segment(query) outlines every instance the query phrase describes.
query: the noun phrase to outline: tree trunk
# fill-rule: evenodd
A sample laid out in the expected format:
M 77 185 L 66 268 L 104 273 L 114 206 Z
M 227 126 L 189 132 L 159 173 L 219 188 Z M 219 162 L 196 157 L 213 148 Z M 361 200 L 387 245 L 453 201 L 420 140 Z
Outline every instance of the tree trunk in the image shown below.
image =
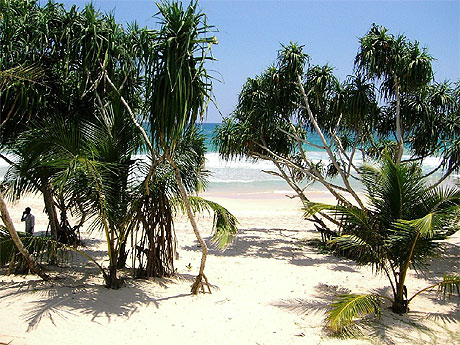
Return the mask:
M 51 231 L 51 237 L 55 240 L 59 240 L 59 235 L 61 231 L 61 228 L 59 223 L 57 214 L 56 209 L 54 203 L 54 199 L 52 195 L 48 181 L 46 178 L 42 177 L 41 180 L 42 188 L 41 188 L 43 195 L 45 206 L 45 208 L 49 218 L 50 227 Z
M 396 162 L 398 164 L 400 163 L 403 155 L 404 150 L 404 146 L 402 134 L 402 126 L 400 112 L 400 105 L 401 99 L 400 95 L 399 84 L 397 79 L 395 76 L 396 101 L 396 131 L 398 147 Z
M 191 224 L 196 237 L 201 247 L 202 254 L 199 272 L 194 283 L 191 288 L 191 294 L 198 294 L 200 290 L 204 293 L 205 291 L 203 283 L 203 279 L 207 287 L 209 292 L 212 293 L 207 279 L 204 274 L 204 270 L 207 256 L 208 249 L 206 244 L 202 238 L 199 232 L 190 204 L 187 194 L 183 185 L 182 180 L 179 169 L 175 163 L 172 159 L 168 153 L 167 158 L 175 172 L 176 180 L 178 184 L 188 217 Z
M 353 189 L 349 183 L 349 181 L 344 172 L 339 166 L 325 138 L 323 133 L 318 124 L 310 108 L 309 103 L 308 97 L 306 93 L 302 83 L 301 76 L 297 74 L 297 84 L 302 94 L 307 112 L 310 120 L 317 133 L 320 137 L 324 147 L 332 163 L 337 170 L 340 175 L 345 186 L 347 190 L 353 197 L 359 205 L 362 210 L 366 209 L 363 203 L 357 194 Z M 337 194 L 335 194 L 336 198 L 341 199 L 345 199 L 342 197 L 337 198 Z M 346 199 L 344 203 L 349 203 Z M 326 187 L 328 186 L 323 183 Z M 334 191 L 332 194 L 336 193 Z
M 109 275 L 104 275 L 105 282 L 105 286 L 108 288 L 113 289 L 118 289 L 123 286 L 123 279 L 118 278 L 117 276 L 117 272 L 118 256 L 116 251 L 114 248 L 113 242 L 112 241 L 109 245 L 111 249 L 109 255 L 110 258 L 109 263 Z
M 17 233 L 11 218 L 7 209 L 7 207 L 2 194 L 0 191 L 0 210 L 2 219 L 11 236 L 12 239 L 19 251 L 24 257 L 31 271 L 31 272 L 35 273 L 41 277 L 45 281 L 51 279 L 41 268 L 35 261 L 24 246 L 22 242 Z
M 407 290 L 405 285 L 400 283 L 397 283 L 396 289 L 396 295 L 394 296 L 394 300 L 391 308 L 394 312 L 399 314 L 403 314 L 408 312 Z
M 120 269 L 125 268 L 127 259 L 128 258 L 129 250 L 126 250 L 126 246 L 127 240 L 126 238 L 122 243 L 120 247 L 117 263 L 117 268 Z

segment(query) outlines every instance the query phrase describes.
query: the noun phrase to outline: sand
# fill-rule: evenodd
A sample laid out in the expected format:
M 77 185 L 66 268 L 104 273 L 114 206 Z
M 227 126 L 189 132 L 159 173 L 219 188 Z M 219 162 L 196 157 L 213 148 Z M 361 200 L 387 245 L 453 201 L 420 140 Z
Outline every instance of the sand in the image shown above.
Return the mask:
M 0 342 L 18 345 L 51 344 L 227 344 L 453 344 L 460 342 L 459 298 L 447 302 L 438 301 L 433 293 L 424 293 L 412 302 L 410 313 L 402 316 L 396 315 L 385 309 L 381 319 L 370 324 L 361 337 L 346 339 L 333 337 L 324 326 L 324 310 L 335 295 L 343 292 L 366 293 L 374 290 L 387 291 L 388 283 L 384 277 L 375 276 L 368 267 L 359 267 L 351 261 L 320 253 L 318 249 L 306 245 L 304 239 L 320 238 L 310 223 L 303 220 L 298 200 L 272 193 L 229 195 L 208 193 L 205 197 L 220 203 L 236 215 L 240 223 L 238 236 L 234 244 L 223 253 L 211 247 L 205 272 L 212 286 L 212 294 L 189 295 L 190 286 L 199 267 L 200 251 L 192 231 L 185 218 L 181 216 L 175 221 L 179 245 L 179 258 L 176 262 L 177 276 L 169 279 L 127 280 L 126 287 L 119 290 L 109 290 L 103 287 L 102 277 L 92 263 L 76 254 L 69 264 L 49 268 L 55 278 L 52 282 L 43 282 L 36 276 L 6 276 L 3 268 L 0 275 Z M 442 277 L 443 268 L 448 268 L 450 272 L 459 272 L 460 233 L 449 240 L 446 259 L 434 261 L 427 276 L 423 277 L 411 272 L 408 278 L 409 295 Z M 24 229 L 19 220 L 25 206 L 30 206 L 36 217 L 37 230 L 45 230 L 47 221 L 40 198 L 27 198 L 9 208 L 18 229 Z M 107 266 L 106 248 L 101 235 L 83 233 L 87 251 Z M 205 238 L 210 243 L 211 216 L 200 216 L 198 223 Z M 326 193 L 311 194 L 312 199 L 324 202 L 331 201 Z

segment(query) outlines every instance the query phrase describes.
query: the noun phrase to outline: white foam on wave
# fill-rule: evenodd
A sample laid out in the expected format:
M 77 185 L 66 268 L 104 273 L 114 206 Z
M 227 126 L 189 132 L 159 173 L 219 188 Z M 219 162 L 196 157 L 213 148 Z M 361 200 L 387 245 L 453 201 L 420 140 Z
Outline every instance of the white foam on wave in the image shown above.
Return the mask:
M 219 157 L 218 153 L 206 153 L 206 159 L 205 168 L 211 172 L 211 175 L 208 180 L 213 183 L 221 183 L 230 184 L 234 183 L 251 184 L 264 182 L 267 183 L 280 181 L 280 178 L 263 172 L 263 170 L 268 171 L 277 171 L 276 167 L 272 162 L 264 161 L 258 161 L 247 159 L 236 159 L 227 161 Z
M 254 169 L 258 170 L 267 169 L 276 169 L 275 165 L 272 162 L 259 160 L 258 161 L 249 159 L 239 159 L 225 160 L 219 157 L 219 153 L 211 152 L 205 155 L 206 160 L 205 167 L 209 170 L 215 169 L 217 168 L 221 169 L 225 168 L 236 169 Z
M 423 168 L 427 168 L 427 169 L 431 168 L 432 169 L 437 167 L 441 164 L 442 160 L 440 157 L 429 156 L 423 160 L 423 165 L 422 163 Z
M 230 186 L 232 184 L 243 184 L 250 185 L 255 183 L 260 184 L 264 183 L 273 187 L 276 185 L 281 186 L 284 181 L 279 177 L 262 172 L 265 171 L 273 171 L 278 172 L 276 166 L 271 162 L 262 160 L 258 161 L 247 159 L 235 159 L 227 161 L 219 157 L 218 153 L 212 152 L 206 154 L 206 162 L 205 166 L 211 173 L 209 180 L 212 183 L 216 183 Z M 329 164 L 329 158 L 326 152 L 319 151 L 307 151 L 306 155 L 315 163 L 322 161 L 325 165 Z M 437 167 L 442 160 L 438 157 L 427 157 L 423 162 L 422 168 L 425 173 Z M 356 155 L 353 161 L 356 166 L 361 166 L 363 162 L 361 155 Z M 275 193 L 285 194 L 290 192 L 283 189 Z M 402 159 L 410 159 L 411 156 L 406 154 Z M 437 172 L 432 178 L 439 177 Z M 340 184 L 340 181 L 335 182 Z

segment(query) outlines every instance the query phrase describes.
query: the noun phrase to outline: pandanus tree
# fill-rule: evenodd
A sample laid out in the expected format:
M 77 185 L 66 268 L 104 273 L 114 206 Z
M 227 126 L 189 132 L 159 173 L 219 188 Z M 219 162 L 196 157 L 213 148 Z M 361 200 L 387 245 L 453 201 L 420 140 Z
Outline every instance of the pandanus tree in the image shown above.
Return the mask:
M 360 46 L 355 62 L 355 74 L 342 83 L 333 75 L 333 67 L 310 65 L 310 59 L 303 51 L 303 46 L 293 43 L 282 47 L 278 54 L 276 64 L 255 78 L 249 78 L 243 87 L 235 110 L 216 130 L 214 141 L 224 159 L 240 157 L 271 160 L 278 170 L 268 172 L 284 179 L 302 200 L 306 199 L 304 190 L 311 183 L 320 183 L 343 205 L 356 204 L 365 212 L 365 204 L 356 190 L 353 182 L 362 180 L 356 161 L 357 156 L 364 161 L 381 159 L 383 151 L 393 152 L 396 162 L 413 161 L 421 162 L 430 155 L 440 156 L 440 164 L 425 175 L 432 175 L 434 188 L 460 167 L 458 160 L 458 138 L 459 104 L 455 89 L 449 82 L 432 83 L 431 57 L 418 44 L 402 36 L 395 37 L 389 34 L 385 28 L 373 25 L 370 30 L 360 41 Z M 309 155 L 309 151 L 321 151 L 328 157 L 326 162 L 316 162 Z M 409 158 L 403 157 L 404 147 L 408 148 Z M 322 214 L 335 224 L 339 223 L 329 216 Z M 318 138 L 317 142 L 313 142 L 311 134 Z M 443 171 L 443 176 L 433 175 Z
M 358 124 L 367 122 L 370 114 L 377 109 L 374 95 L 365 78 L 356 79 L 354 87 L 350 78 L 349 84 L 340 84 L 333 74 L 333 69 L 329 66 L 307 66 L 309 59 L 298 44 L 293 43 L 283 47 L 279 52 L 276 66 L 266 70 L 262 75 L 247 81 L 241 92 L 238 105 L 231 118 L 224 121 L 215 134 L 215 141 L 221 155 L 225 158 L 242 156 L 273 161 L 279 172 L 269 172 L 283 178 L 296 192 L 303 201 L 306 197 L 300 181 L 321 182 L 340 202 L 349 203 L 343 193 L 349 193 L 362 208 L 362 202 L 349 183 L 350 175 L 354 172 L 352 160 L 355 152 L 361 148 L 363 136 L 369 132 L 363 130 L 364 126 L 360 126 L 360 137 L 357 133 Z M 307 154 L 307 147 L 324 150 L 330 160 L 326 165 L 322 162 L 316 162 Z M 345 152 L 349 147 L 342 140 L 347 134 L 353 137 L 352 154 Z M 328 178 L 338 174 L 345 187 L 332 183 Z M 310 132 L 319 135 L 320 143 L 313 143 L 309 138 Z
M 211 46 L 218 42 L 214 36 L 207 36 L 211 28 L 207 25 L 205 15 L 198 10 L 197 2 L 191 2 L 185 9 L 180 2 L 175 1 L 169 4 L 165 2 L 158 4 L 162 27 L 158 35 L 158 62 L 156 74 L 149 80 L 152 91 L 146 101 L 153 143 L 161 153 L 161 159 L 165 160 L 173 167 L 181 196 L 184 203 L 186 212 L 198 241 L 201 247 L 202 255 L 199 272 L 191 290 L 193 294 L 197 294 L 200 290 L 204 291 L 203 282 L 210 288 L 204 272 L 207 253 L 207 246 L 198 229 L 189 200 L 178 166 L 174 159 L 174 154 L 178 141 L 188 127 L 193 126 L 197 120 L 201 120 L 212 97 L 212 88 L 211 79 L 205 67 L 205 63 L 212 58 L 210 54 Z
M 139 183 L 135 189 L 135 197 L 132 207 L 136 231 L 134 235 L 140 240 L 134 240 L 134 249 L 138 266 L 135 276 L 152 277 L 172 276 L 175 272 L 174 261 L 176 254 L 176 235 L 174 229 L 174 219 L 178 212 L 185 212 L 185 205 L 180 192 L 174 170 L 168 162 L 164 161 L 157 165 L 149 181 L 150 194 L 145 192 L 145 183 Z M 208 172 L 203 169 L 205 148 L 204 137 L 196 128 L 193 127 L 186 131 L 177 144 L 173 158 L 179 169 L 184 188 L 189 196 L 200 190 L 206 185 Z M 223 207 L 215 203 L 196 196 L 190 196 L 189 200 L 191 208 L 194 214 L 208 212 L 214 215 L 213 232 L 213 242 L 219 249 L 223 250 L 232 242 L 237 230 L 237 219 Z M 150 170 L 147 165 L 143 164 L 142 175 L 147 176 Z
M 406 37 L 402 35 L 395 36 L 388 33 L 386 28 L 374 24 L 364 37 L 360 39 L 360 49 L 355 60 L 355 64 L 358 70 L 375 79 L 381 83 L 381 89 L 382 93 L 387 100 L 395 99 L 394 110 L 394 127 L 398 148 L 396 158 L 396 162 L 400 162 L 402 158 L 404 150 L 404 140 L 405 132 L 404 123 L 416 120 L 410 117 L 411 114 L 407 114 L 407 118 L 403 119 L 401 112 L 401 99 L 404 94 L 420 91 L 427 87 L 433 78 L 433 73 L 431 63 L 433 59 L 426 51 L 426 49 L 421 49 L 418 42 L 414 42 L 408 41 Z
M 214 36 L 207 37 L 212 28 L 207 25 L 205 15 L 198 10 L 196 2 L 192 2 L 185 8 L 178 2 L 167 3 L 163 2 L 158 5 L 161 28 L 158 32 L 145 31 L 133 41 L 132 47 L 137 51 L 136 64 L 144 74 L 143 112 L 145 120 L 149 121 L 150 138 L 137 120 L 131 105 L 120 95 L 133 121 L 143 134 L 152 159 L 150 170 L 145 179 L 145 190 L 148 197 L 150 192 L 149 182 L 158 167 L 164 162 L 170 164 L 173 169 L 185 211 L 202 249 L 202 256 L 199 273 L 191 289 L 194 294 L 204 290 L 203 281 L 210 290 L 204 271 L 207 253 L 207 247 L 198 229 L 183 181 L 175 153 L 178 141 L 195 125 L 197 120 L 202 120 L 208 104 L 212 99 L 212 79 L 208 74 L 205 65 L 208 59 L 212 61 L 211 48 L 217 41 Z M 104 78 L 112 88 L 118 92 L 118 87 L 106 73 Z
M 447 188 L 433 188 L 424 181 L 420 167 L 412 163 L 395 163 L 389 155 L 384 157 L 381 167 L 363 166 L 360 170 L 365 185 L 368 202 L 365 212 L 356 206 L 329 205 L 318 203 L 306 203 L 306 214 L 310 215 L 322 211 L 339 216 L 343 219 L 342 235 L 330 241 L 330 246 L 339 253 L 354 260 L 360 265 L 367 265 L 372 267 L 375 273 L 382 273 L 388 278 L 393 296 L 379 295 L 343 295 L 332 305 L 327 318 L 333 331 L 343 331 L 350 327 L 355 319 L 370 314 L 381 315 L 381 300 L 389 300 L 393 311 L 400 314 L 406 313 L 410 302 L 422 292 L 438 287 L 445 293 L 460 293 L 460 276 L 446 267 L 446 273 L 443 280 L 435 283 L 422 290 L 410 295 L 410 287 L 407 281 L 407 274 L 411 268 L 420 272 L 427 271 L 430 258 L 442 253 L 442 241 L 460 229 L 460 189 L 453 187 Z

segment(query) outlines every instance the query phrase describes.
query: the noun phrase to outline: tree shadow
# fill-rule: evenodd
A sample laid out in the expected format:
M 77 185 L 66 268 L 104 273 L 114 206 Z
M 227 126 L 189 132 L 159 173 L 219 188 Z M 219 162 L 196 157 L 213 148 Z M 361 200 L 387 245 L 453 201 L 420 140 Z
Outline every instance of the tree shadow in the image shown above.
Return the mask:
M 350 266 L 343 265 L 337 264 L 337 265 L 331 268 L 331 270 L 336 271 L 343 271 L 352 273 L 357 272 L 358 272 L 357 270 Z
M 301 315 L 322 313 L 321 314 L 326 313 L 330 308 L 330 304 L 340 295 L 350 293 L 350 290 L 336 285 L 330 285 L 321 283 L 314 287 L 315 291 L 311 299 L 297 298 L 280 300 L 279 302 L 273 304 L 273 306 Z
M 455 338 L 455 332 L 449 331 L 449 327 L 456 325 L 460 322 L 460 316 L 457 310 L 446 313 L 430 313 L 411 311 L 407 314 L 399 315 L 392 312 L 389 305 L 382 305 L 382 315 L 380 319 L 376 318 L 366 318 L 357 324 L 356 333 L 351 333 L 350 336 L 362 336 L 377 339 L 383 343 L 388 344 L 400 344 L 405 343 L 430 344 L 438 342 L 436 331 L 437 327 L 447 329 L 445 333 L 453 339 Z M 309 299 L 301 298 L 283 299 L 271 305 L 302 316 L 304 319 L 309 316 L 314 316 L 319 314 L 325 317 L 330 308 L 331 303 L 340 295 L 350 293 L 350 289 L 335 285 L 330 285 L 321 283 L 314 287 L 315 292 L 311 294 Z M 391 287 L 386 287 L 375 291 L 375 292 L 381 295 L 391 296 Z M 327 327 L 327 323 L 323 321 L 323 332 L 327 335 L 333 337 L 337 337 L 337 335 L 332 333 Z M 426 324 L 426 319 L 438 322 L 436 327 L 431 324 Z
M 302 233 L 304 231 L 281 229 L 269 229 L 252 228 L 248 229 L 240 229 L 237 237 L 232 245 L 224 251 L 217 249 L 212 243 L 211 237 L 205 238 L 209 248 L 208 254 L 220 257 L 234 257 L 239 256 L 243 257 L 272 258 L 278 260 L 285 260 L 292 264 L 300 266 L 310 266 L 325 263 L 330 263 L 332 257 L 318 256 L 313 250 L 307 251 L 301 241 L 293 236 L 287 236 L 282 234 L 282 232 Z M 184 246 L 183 249 L 190 251 L 200 251 L 197 241 L 192 245 Z
M 24 315 L 24 319 L 28 324 L 28 331 L 34 329 L 44 318 L 48 318 L 55 326 L 55 319 L 58 318 L 66 319 L 68 314 L 73 314 L 77 309 L 80 313 L 92 315 L 91 321 L 98 322 L 98 318 L 103 318 L 110 322 L 113 316 L 127 318 L 137 311 L 138 307 L 142 305 L 153 305 L 157 308 L 160 307 L 154 296 L 147 294 L 144 290 L 139 287 L 137 282 L 130 282 L 128 288 L 107 291 L 107 289 L 99 285 L 90 285 L 74 287 L 66 286 L 56 287 L 35 291 L 36 299 L 26 311 Z
M 410 344 L 428 344 L 443 343 L 439 338 L 439 327 L 446 329 L 450 326 L 445 324 L 444 319 L 452 320 L 454 317 L 449 314 L 438 315 L 437 321 L 443 321 L 435 325 L 425 322 L 429 319 L 433 320 L 430 316 L 431 313 L 417 312 L 410 312 L 407 314 L 401 315 L 391 312 L 388 307 L 383 313 L 381 319 L 371 324 L 368 329 L 370 337 L 376 338 L 387 344 L 399 344 L 403 343 Z M 449 344 L 454 342 L 448 341 Z M 449 332 L 445 333 L 449 336 Z
M 91 321 L 98 323 L 102 322 L 106 323 L 111 321 L 113 317 L 129 318 L 133 314 L 141 307 L 153 306 L 158 309 L 162 301 L 189 296 L 191 294 L 181 294 L 163 297 L 152 292 L 152 283 L 161 286 L 178 282 L 166 277 L 166 282 L 161 278 L 151 280 L 126 280 L 126 286 L 118 290 L 110 290 L 98 284 L 77 284 L 78 282 L 72 280 L 72 285 L 66 285 L 66 280 L 55 280 L 51 282 L 35 281 L 30 280 L 24 282 L 0 283 L 3 292 L 0 296 L 1 301 L 8 306 L 8 299 L 15 296 L 24 297 L 33 295 L 33 301 L 28 303 L 29 307 L 23 312 L 23 319 L 28 325 L 27 332 L 35 329 L 45 318 L 55 325 L 57 320 L 66 319 L 77 313 L 91 316 Z M 181 277 L 179 281 L 187 278 Z
M 448 268 L 448 271 L 456 273 L 460 271 L 460 259 L 459 261 L 460 253 L 460 249 L 459 245 L 453 244 L 446 241 L 443 245 L 443 252 L 441 258 L 433 258 L 429 264 L 429 270 L 427 276 L 428 280 L 432 277 L 437 277 L 441 276 L 446 272 L 446 268 Z

